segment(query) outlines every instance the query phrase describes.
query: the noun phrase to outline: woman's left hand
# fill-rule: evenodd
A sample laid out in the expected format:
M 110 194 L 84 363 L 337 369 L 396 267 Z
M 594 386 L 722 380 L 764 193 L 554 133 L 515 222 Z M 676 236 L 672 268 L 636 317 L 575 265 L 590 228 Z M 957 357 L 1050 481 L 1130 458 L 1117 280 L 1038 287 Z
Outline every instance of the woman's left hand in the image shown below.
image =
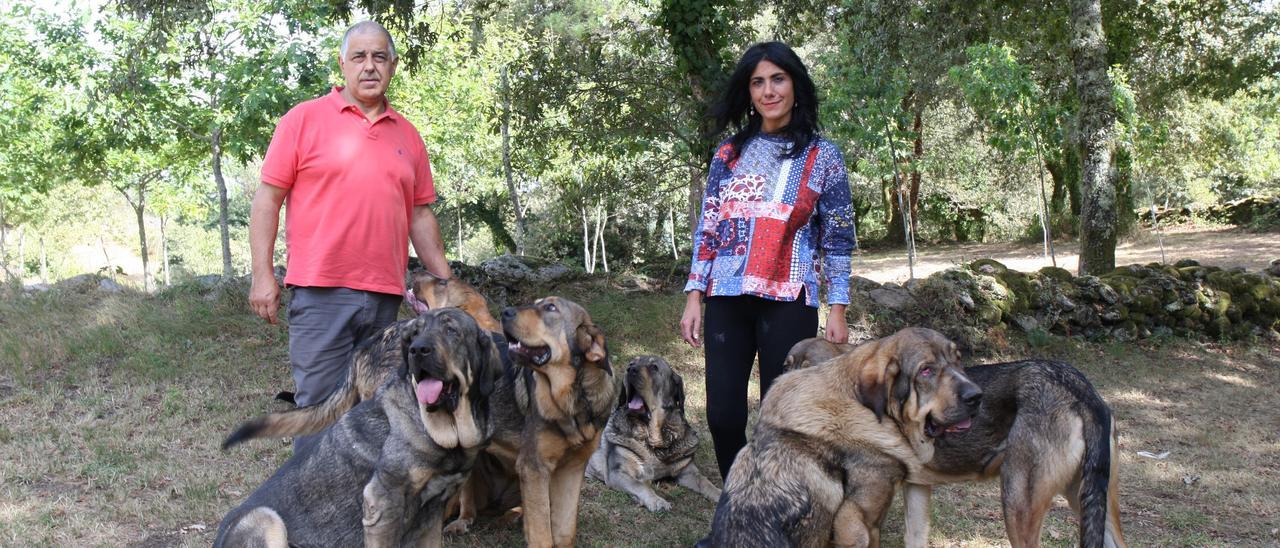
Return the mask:
M 848 328 L 845 317 L 845 310 L 846 306 L 842 304 L 830 305 L 830 311 L 826 323 L 824 334 L 824 339 L 833 343 L 848 343 Z

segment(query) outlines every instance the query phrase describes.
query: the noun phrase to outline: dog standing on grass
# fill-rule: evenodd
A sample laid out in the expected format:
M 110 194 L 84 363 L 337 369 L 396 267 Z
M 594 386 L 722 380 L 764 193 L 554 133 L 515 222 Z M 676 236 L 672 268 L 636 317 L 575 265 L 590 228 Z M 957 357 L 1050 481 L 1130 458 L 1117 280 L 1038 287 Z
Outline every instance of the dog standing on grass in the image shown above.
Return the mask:
M 929 533 L 929 506 L 933 485 L 999 478 L 1007 535 L 1013 547 L 1039 546 L 1044 517 L 1055 495 L 1062 494 L 1079 519 L 1081 547 L 1125 547 L 1119 516 L 1117 436 L 1113 412 L 1082 373 L 1067 363 L 1047 360 L 1026 360 L 973 366 L 963 370 L 983 391 L 983 400 L 968 432 L 936 440 L 932 459 L 904 486 L 906 547 L 925 547 Z M 825 366 L 832 357 L 849 353 L 849 348 L 834 346 L 820 338 L 798 342 L 786 359 L 789 367 Z

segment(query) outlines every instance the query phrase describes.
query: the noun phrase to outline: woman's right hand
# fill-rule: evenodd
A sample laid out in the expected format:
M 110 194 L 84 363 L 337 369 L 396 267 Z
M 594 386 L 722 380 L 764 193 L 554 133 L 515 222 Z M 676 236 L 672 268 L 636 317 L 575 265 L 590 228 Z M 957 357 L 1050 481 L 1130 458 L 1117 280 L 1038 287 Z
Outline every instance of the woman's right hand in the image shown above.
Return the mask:
M 691 346 L 696 348 L 701 346 L 702 318 L 702 292 L 694 290 L 687 293 L 686 305 L 680 322 L 682 338 Z

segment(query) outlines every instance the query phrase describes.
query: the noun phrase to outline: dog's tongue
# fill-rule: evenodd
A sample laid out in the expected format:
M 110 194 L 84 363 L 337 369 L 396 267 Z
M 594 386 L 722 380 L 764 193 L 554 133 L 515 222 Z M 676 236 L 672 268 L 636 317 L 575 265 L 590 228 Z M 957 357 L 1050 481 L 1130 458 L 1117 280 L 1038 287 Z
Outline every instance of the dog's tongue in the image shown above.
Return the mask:
M 947 432 L 954 432 L 963 431 L 969 429 L 971 425 L 971 419 L 967 419 L 951 426 L 946 429 Z
M 641 397 L 635 395 L 628 403 L 628 408 L 633 411 L 638 411 L 643 409 L 644 403 Z
M 417 384 L 416 391 L 416 395 L 419 402 L 425 404 L 434 404 L 438 399 L 443 388 L 443 383 L 441 380 L 428 378 L 421 381 Z

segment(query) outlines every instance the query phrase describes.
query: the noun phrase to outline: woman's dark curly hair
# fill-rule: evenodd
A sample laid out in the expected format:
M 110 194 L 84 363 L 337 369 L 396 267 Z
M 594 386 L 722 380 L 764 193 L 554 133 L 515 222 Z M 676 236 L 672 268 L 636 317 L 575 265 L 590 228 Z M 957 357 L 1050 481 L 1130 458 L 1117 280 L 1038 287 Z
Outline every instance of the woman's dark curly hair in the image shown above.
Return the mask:
M 779 67 L 789 75 L 792 81 L 795 104 L 790 121 L 778 131 L 791 139 L 792 145 L 785 157 L 796 158 L 802 155 L 816 138 L 821 127 L 818 118 L 818 100 L 815 87 L 806 67 L 795 52 L 784 43 L 777 41 L 754 44 L 745 51 L 728 81 L 721 99 L 713 108 L 711 114 L 715 121 L 714 135 L 719 135 L 732 123 L 736 130 L 730 141 L 733 147 L 732 157 L 736 158 L 748 140 L 760 132 L 763 119 L 759 113 L 749 114 L 751 99 L 749 87 L 752 75 L 760 61 L 767 60 Z

